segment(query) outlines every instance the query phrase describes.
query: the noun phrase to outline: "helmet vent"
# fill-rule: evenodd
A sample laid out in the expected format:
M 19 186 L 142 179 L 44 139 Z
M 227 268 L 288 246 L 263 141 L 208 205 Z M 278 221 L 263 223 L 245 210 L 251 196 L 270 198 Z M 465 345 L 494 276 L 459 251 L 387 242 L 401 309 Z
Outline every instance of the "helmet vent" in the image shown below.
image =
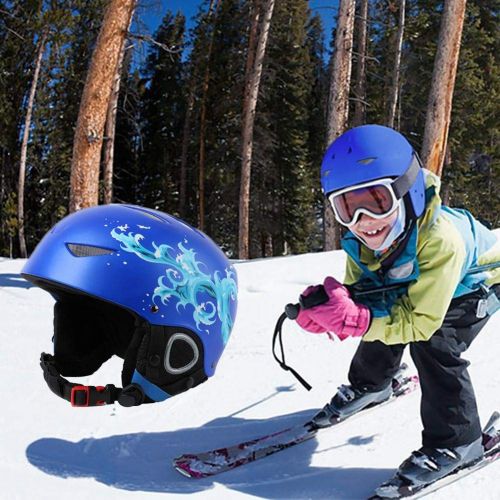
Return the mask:
M 364 165 L 367 165 L 371 163 L 377 159 L 376 157 L 369 157 L 357 161 L 357 163 L 360 163 Z
M 71 254 L 77 257 L 89 257 L 96 256 L 109 255 L 115 253 L 115 251 L 110 249 L 87 245 L 68 243 L 67 246 Z
M 127 208 L 129 208 L 137 211 L 142 213 L 149 218 L 157 220 L 161 222 L 165 222 L 170 224 L 170 221 L 165 217 L 161 217 L 161 216 L 146 208 L 141 207 L 132 205 L 127 205 Z

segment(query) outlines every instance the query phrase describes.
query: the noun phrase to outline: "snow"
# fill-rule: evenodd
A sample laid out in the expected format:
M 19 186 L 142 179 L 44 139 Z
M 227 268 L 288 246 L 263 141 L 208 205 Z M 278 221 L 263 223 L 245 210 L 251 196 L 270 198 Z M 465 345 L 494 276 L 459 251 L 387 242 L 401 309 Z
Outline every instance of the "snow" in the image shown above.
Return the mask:
M 218 499 L 247 498 L 291 499 L 360 499 L 368 497 L 379 483 L 388 478 L 406 455 L 420 446 L 419 391 L 363 417 L 318 434 L 316 438 L 272 456 L 212 478 L 196 480 L 183 477 L 171 467 L 171 459 L 183 453 L 208 450 L 273 432 L 303 421 L 330 399 L 339 384 L 346 382 L 346 372 L 359 340 L 331 341 L 324 335 L 307 334 L 290 321 L 285 322 L 283 334 L 288 363 L 299 371 L 314 388 L 307 393 L 289 373 L 282 371 L 271 355 L 271 340 L 276 320 L 288 302 L 294 302 L 307 285 L 321 282 L 327 274 L 342 278 L 345 258 L 340 251 L 235 263 L 239 278 L 239 309 L 234 331 L 214 377 L 204 384 L 162 403 L 127 409 L 118 405 L 95 408 L 74 408 L 51 393 L 44 382 L 38 360 L 42 351 L 51 352 L 52 322 L 52 298 L 19 277 L 24 260 L 0 259 L 0 313 L 2 317 L 0 367 L 3 407 L 0 417 L 0 468 L 2 499 L 43 499 L 186 498 Z M 480 410 L 484 422 L 493 410 L 500 408 L 499 331 L 499 313 L 486 326 L 467 352 Z M 500 461 L 432 495 L 432 499 L 500 499 Z M 110 382 L 120 386 L 121 359 L 111 359 L 96 375 L 80 379 L 83 384 L 104 385 Z M 408 353 L 404 360 L 413 367 Z

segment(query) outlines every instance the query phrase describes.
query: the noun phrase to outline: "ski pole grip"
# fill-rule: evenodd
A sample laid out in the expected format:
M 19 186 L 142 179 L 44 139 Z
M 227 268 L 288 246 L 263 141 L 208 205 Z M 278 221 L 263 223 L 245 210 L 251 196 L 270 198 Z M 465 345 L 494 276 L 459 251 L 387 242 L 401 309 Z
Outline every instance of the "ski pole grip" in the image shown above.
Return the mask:
M 299 303 L 295 304 L 287 304 L 285 308 L 285 313 L 288 318 L 293 320 L 296 319 L 299 313 L 300 309 L 308 309 L 325 303 L 330 299 L 323 286 L 324 285 L 319 285 L 317 289 L 310 294 L 306 295 L 300 295 L 299 299 Z

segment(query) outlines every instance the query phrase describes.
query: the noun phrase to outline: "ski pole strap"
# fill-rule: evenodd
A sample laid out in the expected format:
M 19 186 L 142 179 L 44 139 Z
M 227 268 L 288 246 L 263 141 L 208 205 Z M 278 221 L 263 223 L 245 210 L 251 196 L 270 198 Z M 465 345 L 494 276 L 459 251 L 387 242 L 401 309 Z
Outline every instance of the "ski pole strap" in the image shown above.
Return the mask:
M 79 384 L 72 383 L 61 376 L 56 366 L 54 357 L 50 354 L 42 353 L 40 363 L 43 373 L 45 381 L 53 393 L 71 403 L 72 407 L 79 407 L 100 406 L 114 403 L 121 396 L 122 388 L 117 388 L 111 384 L 104 386 L 86 386 Z
M 275 359 L 283 370 L 290 371 L 306 390 L 310 391 L 312 387 L 309 383 L 307 383 L 303 377 L 295 370 L 291 367 L 286 364 L 285 357 L 283 342 L 282 337 L 282 326 L 284 322 L 287 317 L 287 313 L 283 313 L 278 320 L 274 331 L 272 343 L 272 349 L 273 355 Z M 280 360 L 276 354 L 276 342 L 279 341 L 279 343 L 281 354 L 281 358 Z

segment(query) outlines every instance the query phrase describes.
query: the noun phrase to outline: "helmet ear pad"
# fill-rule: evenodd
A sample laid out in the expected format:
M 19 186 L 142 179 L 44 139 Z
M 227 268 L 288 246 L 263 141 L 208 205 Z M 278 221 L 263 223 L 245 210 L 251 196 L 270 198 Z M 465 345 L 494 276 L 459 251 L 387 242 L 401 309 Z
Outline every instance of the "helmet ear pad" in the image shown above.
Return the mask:
M 199 336 L 185 328 L 155 325 L 144 322 L 136 327 L 136 333 L 131 343 L 126 357 L 122 374 L 122 382 L 124 387 L 130 383 L 133 375 L 133 370 L 137 370 L 146 379 L 170 395 L 174 395 L 185 391 L 203 382 L 207 379 L 204 368 L 204 348 Z M 135 360 L 134 366 L 131 366 L 131 360 Z M 136 355 L 132 352 L 136 349 Z
M 119 307 L 85 296 L 68 293 L 58 293 L 58 297 L 54 307 L 54 356 L 56 364 L 61 374 L 65 376 L 87 376 L 98 370 L 102 364 L 115 354 L 123 358 L 132 337 L 134 329 L 134 315 Z

